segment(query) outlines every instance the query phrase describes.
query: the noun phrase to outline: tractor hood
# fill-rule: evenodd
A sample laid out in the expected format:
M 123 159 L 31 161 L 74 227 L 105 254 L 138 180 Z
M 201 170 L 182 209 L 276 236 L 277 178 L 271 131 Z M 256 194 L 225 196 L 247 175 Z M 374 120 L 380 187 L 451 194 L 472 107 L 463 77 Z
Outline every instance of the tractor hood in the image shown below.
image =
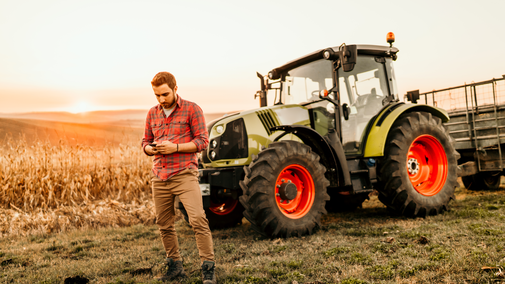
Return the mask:
M 309 113 L 306 107 L 296 104 L 291 105 L 278 105 L 254 109 L 228 115 L 209 122 L 207 125 L 209 136 L 209 144 L 208 148 L 202 151 L 202 161 L 205 167 L 242 166 L 250 163 L 252 154 L 257 154 L 264 147 L 268 146 L 281 132 L 272 131 L 271 128 L 281 125 L 299 125 L 310 126 L 310 122 Z M 285 137 L 293 140 L 297 138 L 289 137 Z

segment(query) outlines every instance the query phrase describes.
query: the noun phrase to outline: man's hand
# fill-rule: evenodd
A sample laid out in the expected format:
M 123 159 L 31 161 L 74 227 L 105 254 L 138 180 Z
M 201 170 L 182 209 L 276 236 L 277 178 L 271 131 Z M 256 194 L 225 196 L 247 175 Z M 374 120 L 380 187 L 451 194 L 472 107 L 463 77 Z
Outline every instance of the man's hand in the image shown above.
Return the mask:
M 177 151 L 177 144 L 172 143 L 172 142 L 166 140 L 161 143 L 162 144 L 157 144 L 156 149 L 155 147 L 156 151 L 155 154 L 162 154 L 166 155 L 171 154 Z
M 155 147 L 148 145 L 145 148 L 145 152 L 149 155 L 153 155 L 158 154 L 158 152 L 156 148 L 157 147 Z

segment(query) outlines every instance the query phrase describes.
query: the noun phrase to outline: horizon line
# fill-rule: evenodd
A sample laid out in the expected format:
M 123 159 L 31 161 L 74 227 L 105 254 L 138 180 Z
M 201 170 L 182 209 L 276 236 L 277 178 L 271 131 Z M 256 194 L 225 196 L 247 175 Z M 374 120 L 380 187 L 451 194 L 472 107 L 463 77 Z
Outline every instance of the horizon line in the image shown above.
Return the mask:
M 15 114 L 29 114 L 50 113 L 64 113 L 77 115 L 78 114 L 83 114 L 101 112 L 109 112 L 130 111 L 147 111 L 150 109 L 106 109 L 102 110 L 96 110 L 81 112 L 76 113 L 68 111 L 59 110 L 47 111 L 38 111 L 18 112 L 0 112 L 0 114 L 14 115 Z M 203 113 L 212 114 L 219 114 L 224 113 L 241 112 L 239 111 L 232 111 L 230 112 L 223 111 L 219 112 L 205 112 Z

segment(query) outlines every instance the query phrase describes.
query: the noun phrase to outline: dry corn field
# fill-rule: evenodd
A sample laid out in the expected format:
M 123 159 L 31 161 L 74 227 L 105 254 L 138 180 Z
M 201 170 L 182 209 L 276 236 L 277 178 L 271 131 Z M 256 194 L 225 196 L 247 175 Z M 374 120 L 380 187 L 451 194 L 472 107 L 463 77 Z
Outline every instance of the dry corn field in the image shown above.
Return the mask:
M 81 144 L 71 145 L 62 140 L 56 145 L 52 145 L 48 142 L 36 141 L 30 145 L 25 141 L 6 137 L 0 146 L 0 237 L 12 235 L 26 235 L 34 233 L 51 233 L 77 228 L 112 226 L 123 226 L 141 223 L 153 223 L 154 217 L 150 193 L 149 176 L 152 160 L 143 154 L 139 144 L 140 140 L 102 147 L 92 147 Z

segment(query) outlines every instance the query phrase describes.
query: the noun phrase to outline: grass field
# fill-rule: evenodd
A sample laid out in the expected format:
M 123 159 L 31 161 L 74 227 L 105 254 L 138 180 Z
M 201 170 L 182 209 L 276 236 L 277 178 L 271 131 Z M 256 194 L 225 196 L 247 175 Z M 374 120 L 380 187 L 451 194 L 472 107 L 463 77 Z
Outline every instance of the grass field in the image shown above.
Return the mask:
M 451 203 L 451 210 L 442 215 L 432 217 L 412 219 L 389 216 L 385 207 L 374 196 L 355 212 L 327 214 L 323 219 L 323 226 L 315 235 L 298 238 L 282 239 L 263 239 L 251 230 L 248 222 L 238 227 L 213 232 L 219 283 L 440 283 L 505 283 L 505 189 L 494 192 L 471 192 L 459 187 L 456 193 L 457 199 Z M 152 278 L 162 273 L 163 249 L 156 225 L 135 225 L 121 228 L 104 228 L 93 230 L 76 230 L 55 234 L 40 234 L 0 239 L 0 283 L 64 283 L 80 283 L 69 280 L 89 279 L 89 283 L 158 283 Z M 184 220 L 180 219 L 176 224 L 186 270 L 191 276 L 180 283 L 201 283 L 198 254 L 193 233 Z

